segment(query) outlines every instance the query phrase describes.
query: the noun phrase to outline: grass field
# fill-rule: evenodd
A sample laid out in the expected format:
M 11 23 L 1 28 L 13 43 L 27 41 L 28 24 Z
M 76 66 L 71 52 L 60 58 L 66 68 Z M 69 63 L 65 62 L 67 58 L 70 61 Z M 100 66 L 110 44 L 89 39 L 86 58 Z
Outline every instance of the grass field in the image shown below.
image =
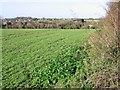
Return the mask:
M 26 29 L 24 30 L 2 30 L 2 55 L 3 59 L 2 63 L 3 67 L 2 70 L 3 78 L 2 76 L 3 82 L 3 87 L 54 87 L 73 87 L 71 86 L 78 87 L 82 87 L 83 85 L 81 80 L 85 79 L 85 66 L 83 62 L 84 59 L 89 62 L 89 54 L 86 49 L 81 45 L 88 40 L 89 36 L 89 34 L 93 32 L 95 30 L 81 30 L 46 30 L 30 30 Z M 81 83 L 75 84 L 75 83 L 79 82 L 81 81 Z

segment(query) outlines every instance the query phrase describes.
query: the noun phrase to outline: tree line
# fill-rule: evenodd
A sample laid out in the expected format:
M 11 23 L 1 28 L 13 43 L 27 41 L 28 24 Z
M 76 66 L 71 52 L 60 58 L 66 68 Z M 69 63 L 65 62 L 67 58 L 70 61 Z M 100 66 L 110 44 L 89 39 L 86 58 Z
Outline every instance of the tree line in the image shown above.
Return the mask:
M 2 20 L 2 29 L 38 29 L 47 28 L 51 28 L 66 29 L 79 29 L 83 28 L 87 29 L 85 28 L 90 28 L 94 29 L 98 27 L 98 22 L 93 21 L 89 22 L 90 21 L 86 21 L 83 19 L 54 19 L 50 18 L 48 19 L 42 18 L 42 19 L 27 17 L 16 17 L 18 18 L 3 19 Z

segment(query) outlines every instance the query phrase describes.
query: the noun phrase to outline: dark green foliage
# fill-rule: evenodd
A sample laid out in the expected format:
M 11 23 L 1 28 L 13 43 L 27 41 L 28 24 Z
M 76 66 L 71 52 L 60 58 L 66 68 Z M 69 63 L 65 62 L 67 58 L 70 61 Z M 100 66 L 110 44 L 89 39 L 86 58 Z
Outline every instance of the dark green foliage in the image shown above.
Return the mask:
M 41 87 L 48 87 L 55 86 L 58 81 L 63 79 L 64 87 L 71 87 L 70 85 L 71 79 L 71 78 L 75 76 L 76 72 L 82 75 L 82 77 L 77 77 L 77 79 L 81 79 L 86 80 L 86 72 L 85 67 L 83 62 L 84 58 L 88 63 L 90 61 L 90 57 L 88 53 L 88 51 L 90 47 L 84 48 L 86 47 L 80 46 L 82 47 L 74 47 L 72 48 L 71 46 L 71 49 L 64 53 L 65 52 L 60 53 L 53 61 L 48 63 L 44 66 L 47 66 L 42 68 L 37 68 L 35 72 L 34 72 L 32 77 L 37 76 L 37 80 L 33 83 L 38 83 L 39 80 L 39 82 L 38 86 Z M 67 84 L 65 84 L 69 81 L 70 81 L 67 86 Z M 84 87 L 80 86 L 78 87 L 82 87 L 82 88 Z M 88 86 L 83 86 L 86 87 Z

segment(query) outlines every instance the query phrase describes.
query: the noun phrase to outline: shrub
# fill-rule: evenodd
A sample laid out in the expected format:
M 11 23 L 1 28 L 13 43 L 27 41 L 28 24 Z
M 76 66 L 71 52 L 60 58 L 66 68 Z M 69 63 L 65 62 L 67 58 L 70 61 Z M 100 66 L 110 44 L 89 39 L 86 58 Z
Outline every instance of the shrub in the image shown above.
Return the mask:
M 108 59 L 106 60 L 116 61 L 118 60 L 120 52 L 120 45 L 118 27 L 118 3 L 109 3 L 108 6 L 109 4 L 109 9 L 105 11 L 107 12 L 107 16 L 105 18 L 103 22 L 104 22 L 103 25 L 104 23 L 103 27 L 104 26 L 103 30 L 101 30 L 101 31 L 96 34 L 98 35 L 92 35 L 91 40 L 93 44 L 95 49 L 96 49 L 96 51 L 99 55 L 99 59 L 103 60 Z
M 91 39 L 90 43 L 91 43 L 94 49 L 92 51 L 91 49 L 91 54 L 92 54 L 94 58 L 92 60 L 92 65 L 93 63 L 92 70 L 94 71 L 92 77 L 93 77 L 93 81 L 92 82 L 94 83 L 95 87 L 104 87 L 117 88 L 118 86 L 118 70 L 117 63 L 120 59 L 120 33 L 118 27 L 118 16 L 119 18 L 118 10 L 118 6 L 120 3 L 115 2 L 111 2 L 109 3 L 108 4 L 109 8 L 107 9 L 105 9 L 107 13 L 106 17 L 101 21 L 103 24 L 101 30 L 97 31 L 95 34 L 91 35 Z

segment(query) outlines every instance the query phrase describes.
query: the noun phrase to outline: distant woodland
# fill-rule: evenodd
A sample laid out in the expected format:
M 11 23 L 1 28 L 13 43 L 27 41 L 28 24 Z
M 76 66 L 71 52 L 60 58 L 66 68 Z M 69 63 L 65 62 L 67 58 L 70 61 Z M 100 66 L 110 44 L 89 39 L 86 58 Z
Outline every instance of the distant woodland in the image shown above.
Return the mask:
M 24 17 L 17 17 L 15 18 L 9 18 L 1 19 L 0 21 L 2 24 L 2 29 L 39 29 L 46 28 L 50 28 L 54 29 L 52 28 L 65 29 L 95 29 L 99 28 L 100 19 L 91 19 L 93 18 L 87 19 L 71 18 L 67 19 L 59 18 L 61 19 L 55 18 L 40 18 Z

